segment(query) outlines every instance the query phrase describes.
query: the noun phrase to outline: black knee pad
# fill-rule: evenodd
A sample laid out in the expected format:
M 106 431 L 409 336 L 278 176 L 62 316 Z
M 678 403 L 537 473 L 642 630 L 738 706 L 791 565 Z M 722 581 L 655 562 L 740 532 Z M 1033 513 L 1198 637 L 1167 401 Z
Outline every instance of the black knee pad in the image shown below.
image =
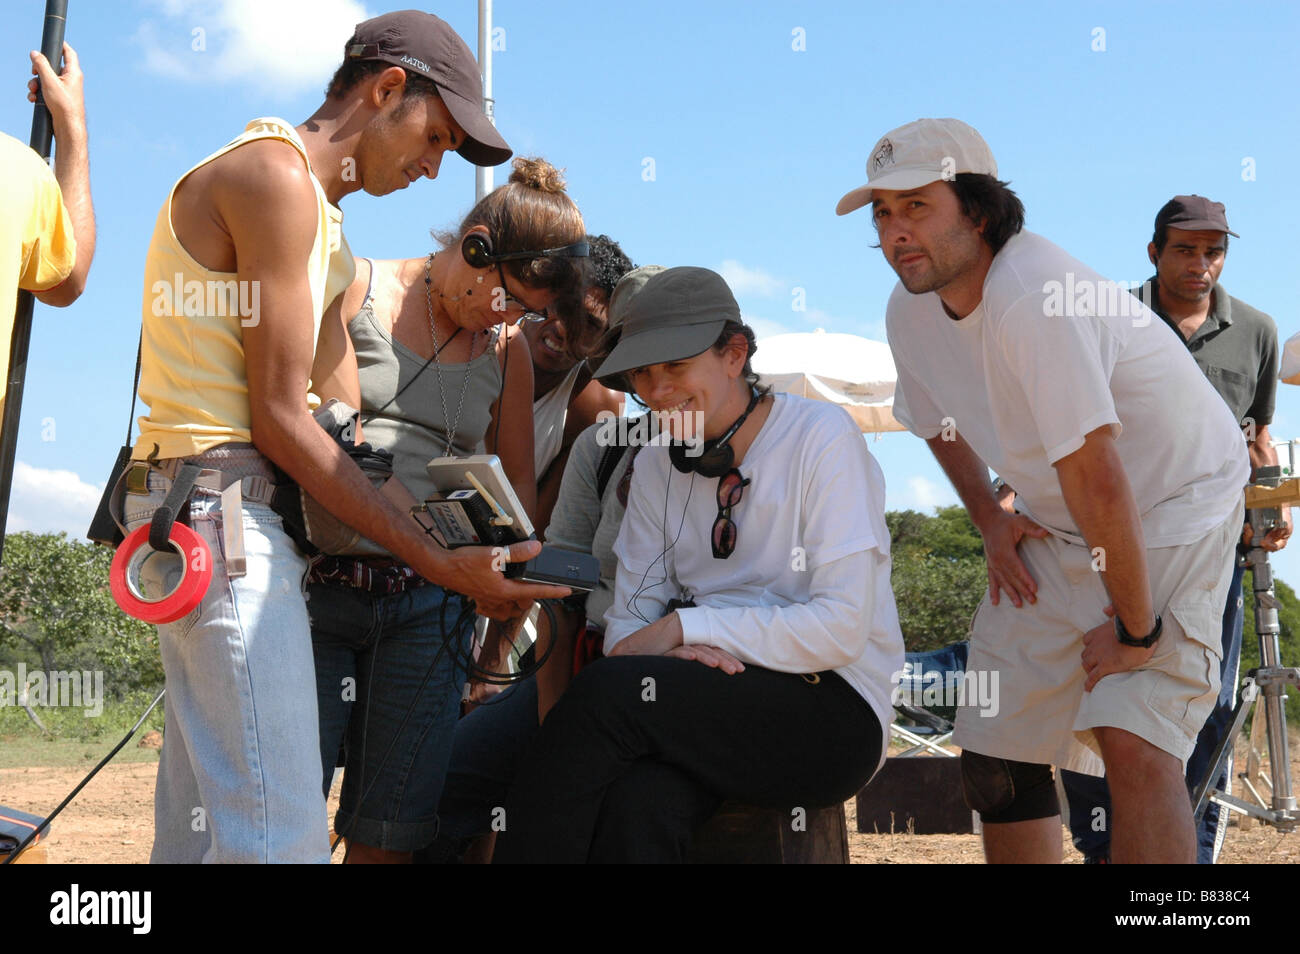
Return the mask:
M 1051 765 L 1014 761 L 991 757 L 964 750 L 961 756 L 963 792 L 968 807 L 979 812 L 983 822 L 995 824 L 1024 821 L 1055 816 L 1060 812 Z

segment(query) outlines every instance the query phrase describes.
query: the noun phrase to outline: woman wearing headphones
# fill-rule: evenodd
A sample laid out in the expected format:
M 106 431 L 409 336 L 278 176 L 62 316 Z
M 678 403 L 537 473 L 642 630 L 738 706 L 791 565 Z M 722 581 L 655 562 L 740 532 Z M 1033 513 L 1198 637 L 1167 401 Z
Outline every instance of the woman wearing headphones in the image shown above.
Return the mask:
M 425 257 L 393 261 L 358 260 L 358 276 L 325 316 L 313 374 L 314 389 L 323 401 L 333 397 L 361 411 L 361 439 L 394 454 L 393 475 L 419 501 L 433 491 L 425 466 L 431 458 L 473 455 L 480 444 L 500 458 L 507 477 L 530 514 L 534 503 L 531 363 L 517 323 L 525 314 L 574 313 L 583 292 L 585 225 L 557 170 L 543 160 L 516 158 L 509 182 L 479 201 L 454 234 L 439 236 L 443 248 Z M 334 829 L 349 841 L 348 861 L 409 862 L 411 852 L 433 840 L 442 785 L 466 673 L 458 661 L 467 654 L 473 619 L 457 594 L 427 582 L 369 541 L 360 540 L 355 553 L 319 557 L 309 575 L 309 602 L 317 676 L 321 748 L 326 791 L 345 733 L 347 753 L 344 784 Z
M 681 861 L 694 831 L 728 798 L 789 811 L 830 805 L 854 795 L 883 762 L 892 674 L 901 669 L 904 651 L 892 594 L 882 474 L 847 413 L 833 405 L 757 390 L 749 361 L 755 341 L 723 279 L 705 268 L 673 268 L 651 278 L 634 299 L 620 341 L 597 373 L 602 377 L 625 373 L 641 399 L 682 444 L 645 447 L 638 455 L 616 551 L 619 561 L 614 604 L 606 615 L 605 658 L 585 668 L 555 705 L 523 760 L 506 806 L 507 826 L 495 855 L 500 861 L 609 862 Z

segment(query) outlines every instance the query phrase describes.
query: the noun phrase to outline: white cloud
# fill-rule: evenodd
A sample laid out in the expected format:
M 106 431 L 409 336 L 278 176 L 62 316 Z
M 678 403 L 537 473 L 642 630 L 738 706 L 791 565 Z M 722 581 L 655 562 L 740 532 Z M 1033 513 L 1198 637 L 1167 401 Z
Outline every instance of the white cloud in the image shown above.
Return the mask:
M 66 531 L 73 539 L 83 539 L 104 488 L 86 483 L 73 471 L 39 469 L 19 460 L 15 465 L 7 531 L 29 531 L 39 533 Z
M 782 280 L 760 269 L 747 267 L 735 260 L 722 261 L 717 270 L 722 276 L 736 296 L 754 294 L 766 297 L 772 297 L 785 291 L 786 285 Z
M 141 49 L 146 70 L 173 79 L 205 83 L 253 80 L 260 85 L 277 85 L 292 93 L 323 85 L 342 60 L 342 48 L 357 23 L 371 16 L 357 0 L 152 0 L 163 19 L 143 19 L 133 38 Z
M 924 476 L 917 475 L 907 478 L 907 492 L 901 509 L 913 509 L 924 513 L 936 507 L 954 505 L 960 502 L 955 493 L 950 487 L 938 484 Z

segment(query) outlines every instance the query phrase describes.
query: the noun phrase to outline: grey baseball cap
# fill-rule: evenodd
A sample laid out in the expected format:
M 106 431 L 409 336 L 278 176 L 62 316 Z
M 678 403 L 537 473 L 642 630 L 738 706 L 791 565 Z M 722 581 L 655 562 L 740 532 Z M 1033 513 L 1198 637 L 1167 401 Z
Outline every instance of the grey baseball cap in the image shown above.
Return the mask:
M 650 278 L 667 270 L 665 266 L 651 264 L 638 267 L 628 272 L 621 278 L 610 296 L 607 312 L 607 326 L 611 329 L 618 328 L 626 319 L 632 301 L 646 285 Z
M 381 15 L 356 25 L 353 40 L 345 50 L 347 59 L 377 60 L 393 64 L 425 77 L 435 84 L 448 111 L 466 133 L 466 139 L 456 151 L 471 163 L 481 166 L 496 166 L 508 160 L 513 152 L 482 110 L 482 77 L 473 55 L 466 43 L 444 20 L 419 10 L 404 10 Z
M 622 327 L 633 299 L 638 295 L 650 278 L 667 270 L 663 265 L 645 265 L 631 270 L 622 277 L 610 296 L 607 311 L 607 328 L 599 351 L 608 354 L 617 344 L 622 332 Z M 633 394 L 634 389 L 625 374 L 614 374 L 600 381 L 605 387 Z
M 599 379 L 649 365 L 678 360 L 700 354 L 714 344 L 728 321 L 741 321 L 739 306 L 724 279 L 717 273 L 705 268 L 685 266 L 670 268 L 651 276 L 635 294 L 626 310 L 619 342 L 594 374 Z

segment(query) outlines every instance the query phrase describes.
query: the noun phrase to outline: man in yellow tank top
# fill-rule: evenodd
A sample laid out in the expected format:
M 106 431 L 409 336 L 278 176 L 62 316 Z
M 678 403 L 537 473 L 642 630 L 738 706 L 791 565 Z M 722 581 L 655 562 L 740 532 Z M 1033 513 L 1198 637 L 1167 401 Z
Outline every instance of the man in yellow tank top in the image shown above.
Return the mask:
M 43 304 L 61 307 L 72 304 L 83 292 L 94 252 L 96 233 L 89 179 L 87 135 L 82 77 L 78 57 L 69 45 L 63 44 L 64 66 L 58 75 L 40 52 L 32 51 L 32 72 L 39 77 L 42 94 L 51 115 L 56 147 L 54 172 L 29 145 L 0 132 L 0 229 L 0 309 L 0 369 L 7 369 L 17 290 L 30 290 Z M 4 410 L 6 382 L 0 378 L 0 416 Z M 35 102 L 37 79 L 29 82 L 29 99 Z
M 242 509 L 244 564 L 228 558 L 220 489 L 249 477 L 274 477 L 273 462 L 334 514 L 435 582 L 470 596 L 487 616 L 514 617 L 534 599 L 565 595 L 566 590 L 505 581 L 499 555 L 486 548 L 439 550 L 412 520 L 376 492 L 339 446 L 312 420 L 307 403 L 309 380 L 331 370 L 313 365 L 323 310 L 351 280 L 354 264 L 341 232 L 340 199 L 358 190 L 382 196 L 437 175 L 444 152 L 452 148 L 477 165 L 496 165 L 510 157 L 510 149 L 481 112 L 481 78 L 470 50 L 446 23 L 428 14 L 406 10 L 359 23 L 322 106 L 297 128 L 277 119 L 255 119 L 240 137 L 184 175 L 166 198 L 149 248 L 144 288 L 141 396 L 149 406 L 133 456 L 156 467 L 135 466 L 123 506 L 129 527 L 144 524 L 162 502 L 178 459 L 218 471 L 217 487 L 196 487 L 188 515 L 213 554 L 214 578 L 201 605 L 186 618 L 158 627 L 167 679 L 167 727 L 158 776 L 153 862 L 325 862 L 329 856 L 320 772 L 316 693 L 308 619 L 301 586 L 308 563 L 270 507 L 246 497 Z M 533 543 L 513 546 L 504 559 L 525 561 L 541 548 Z

